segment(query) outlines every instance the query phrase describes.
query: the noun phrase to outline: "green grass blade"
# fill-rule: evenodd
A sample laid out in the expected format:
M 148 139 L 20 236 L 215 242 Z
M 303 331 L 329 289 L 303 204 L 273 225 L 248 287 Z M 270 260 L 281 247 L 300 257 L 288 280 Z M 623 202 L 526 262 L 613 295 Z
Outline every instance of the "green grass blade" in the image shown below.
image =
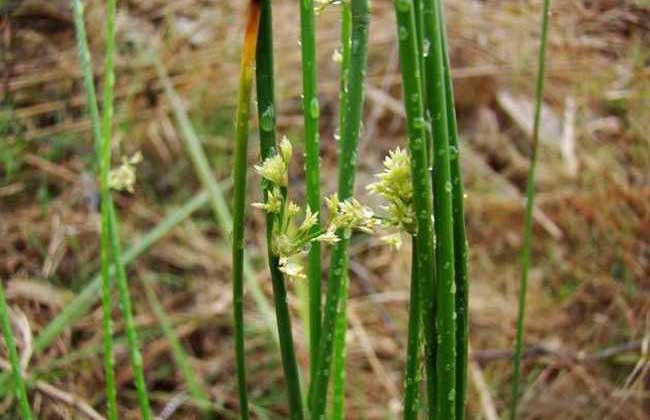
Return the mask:
M 135 324 L 129 290 L 125 267 L 121 262 L 121 246 L 119 236 L 119 228 L 117 215 L 113 203 L 109 202 L 109 213 L 111 233 L 110 237 L 112 254 L 114 259 L 116 269 L 115 274 L 117 286 L 120 298 L 120 306 L 125 325 L 130 362 L 133 370 L 137 396 L 141 414 L 143 420 L 149 420 L 153 418 L 146 386 L 142 357 L 139 348 L 139 341 L 137 335 L 137 328 Z
M 235 346 L 237 373 L 238 377 L 241 418 L 246 420 L 250 417 L 246 379 L 246 371 L 244 337 L 244 322 L 243 277 L 245 214 L 246 202 L 247 158 L 249 127 L 249 118 L 254 61 L 259 28 L 260 12 L 259 0 L 252 0 L 250 3 L 241 58 L 239 95 L 235 119 L 235 147 L 233 169 L 233 214 L 232 251 L 233 305 L 235 329 Z
M 346 354 L 346 338 L 348 325 L 347 320 L 348 280 L 347 274 L 343 283 L 337 318 L 334 342 L 333 381 L 332 400 L 330 420 L 343 420 L 345 412 Z M 341 2 L 341 40 L 342 46 L 341 57 L 340 87 L 339 92 L 340 97 L 339 114 L 339 132 L 345 132 L 346 113 L 349 91 L 348 79 L 351 51 L 351 44 L 352 16 L 349 2 Z
M 206 416 L 212 412 L 209 394 L 199 376 L 192 366 L 189 357 L 175 331 L 166 313 L 153 288 L 151 281 L 145 278 L 143 282 L 148 302 L 156 317 L 166 339 L 169 343 L 173 358 L 181 374 L 187 385 L 189 393 Z
M 279 269 L 279 258 L 272 254 L 271 248 L 273 227 L 273 215 L 266 214 L 267 249 L 273 289 L 275 307 L 284 374 L 287 385 L 287 395 L 291 419 L 299 420 L 304 419 L 301 386 L 292 333 L 291 318 L 287 301 L 287 293 L 284 276 Z M 271 0 L 261 0 L 261 15 L 256 57 L 256 79 L 261 155 L 262 161 L 271 156 L 275 153 L 276 130 L 275 115 L 274 72 L 272 22 L 272 11 Z M 266 180 L 262 180 L 265 201 L 272 184 Z
M 442 49 L 444 64 L 445 87 L 450 149 L 450 164 L 452 183 L 452 205 L 454 229 L 454 244 L 457 324 L 456 334 L 457 338 L 456 389 L 456 412 L 457 420 L 464 420 L 466 410 L 469 346 L 469 290 L 468 267 L 468 248 L 465 227 L 464 204 L 464 191 L 460 160 L 460 148 L 454 100 L 453 80 L 451 76 L 451 70 L 444 13 L 442 9 L 442 2 L 438 2 Z
M 33 419 L 25 384 L 22 374 L 22 371 L 13 335 L 8 307 L 2 282 L 0 278 L 0 321 L 7 351 L 12 370 L 15 396 L 17 397 L 20 412 L 23 420 L 29 420 Z
M 301 0 L 300 3 L 302 72 L 303 84 L 303 101 L 305 160 L 305 172 L 307 203 L 313 213 L 318 213 L 318 223 L 311 229 L 317 233 L 320 229 L 320 212 L 321 208 L 320 183 L 320 163 L 319 117 L 320 111 L 318 95 L 318 77 L 316 51 L 316 37 L 314 4 L 313 0 Z M 321 332 L 321 245 L 316 241 L 311 244 L 308 257 L 309 309 L 310 325 L 309 329 L 311 378 L 313 378 Z
M 433 171 L 434 207 L 436 242 L 436 321 L 439 338 L 437 350 L 437 385 L 436 410 L 439 419 L 455 420 L 456 414 L 456 288 L 454 246 L 454 228 L 452 206 L 452 192 L 453 188 L 451 174 L 448 120 L 449 106 L 446 99 L 445 79 L 442 34 L 439 0 L 427 0 L 424 7 L 427 32 L 426 37 L 430 40 L 431 50 L 425 62 L 427 72 L 425 80 L 427 84 L 427 107 L 432 119 L 432 126 L 434 142 L 433 153 Z
M 510 416 L 512 420 L 516 420 L 518 407 L 524 332 L 526 301 L 532 237 L 532 221 L 535 191 L 535 181 L 542 105 L 547 42 L 550 11 L 550 0 L 544 0 L 541 28 L 541 36 L 535 94 L 535 109 L 530 162 L 526 192 L 527 197 L 523 236 L 524 240 L 521 255 L 522 271 L 520 285 L 519 304 L 514 361 L 514 373 L 513 377 Z
M 420 363 L 420 359 L 419 355 L 420 351 L 421 309 L 422 298 L 420 292 L 420 279 L 421 273 L 418 269 L 417 248 L 417 242 L 414 236 L 412 242 L 411 278 L 409 304 L 409 312 L 406 366 L 405 370 L 404 389 L 404 402 L 403 411 L 405 420 L 414 420 L 418 419 L 420 377 L 419 379 Z
M 370 4 L 368 0 L 351 0 L 352 25 L 350 65 L 348 74 L 349 86 L 349 95 L 346 107 L 343 111 L 347 116 L 341 135 L 339 162 L 338 197 L 342 201 L 351 197 L 353 193 L 357 158 L 357 146 L 362 117 L 363 89 L 367 64 L 367 54 Z M 342 239 L 335 245 L 331 258 L 327 295 L 324 311 L 321 337 L 316 365 L 316 374 L 310 385 L 309 399 L 313 419 L 319 419 L 324 415 L 331 368 L 331 359 L 342 287 L 347 268 L 347 249 L 349 242 L 349 232 L 337 232 Z
M 426 343 L 427 393 L 430 410 L 430 418 L 434 418 L 433 413 L 435 398 L 436 361 L 435 352 L 437 340 L 434 321 L 434 256 L 432 215 L 433 215 L 432 191 L 427 152 L 424 113 L 419 62 L 420 55 L 417 46 L 417 37 L 412 0 L 395 0 L 395 8 L 397 19 L 400 56 L 407 121 L 407 131 L 411 156 L 414 200 L 417 227 L 416 248 L 420 277 L 420 290 L 424 304 L 422 308 L 423 326 Z M 425 30 L 430 22 L 426 21 Z

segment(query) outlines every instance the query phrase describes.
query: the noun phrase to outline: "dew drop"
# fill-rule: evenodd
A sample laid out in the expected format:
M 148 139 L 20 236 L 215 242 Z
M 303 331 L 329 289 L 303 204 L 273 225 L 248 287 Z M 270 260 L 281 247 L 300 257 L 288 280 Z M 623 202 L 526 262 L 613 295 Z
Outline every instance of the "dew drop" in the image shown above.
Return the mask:
M 408 37 L 408 29 L 407 31 L 406 27 L 399 27 L 399 39 L 402 40 L 406 40 Z
M 397 7 L 400 12 L 407 12 L 410 10 L 411 2 L 408 0 L 398 0 L 397 3 Z
M 266 109 L 262 114 L 260 122 L 260 126 L 263 131 L 270 131 L 273 129 L 274 121 L 274 109 L 272 105 L 269 105 Z
M 313 97 L 310 102 L 310 115 L 313 119 L 318 118 L 320 114 L 320 110 L 318 98 L 314 97 Z

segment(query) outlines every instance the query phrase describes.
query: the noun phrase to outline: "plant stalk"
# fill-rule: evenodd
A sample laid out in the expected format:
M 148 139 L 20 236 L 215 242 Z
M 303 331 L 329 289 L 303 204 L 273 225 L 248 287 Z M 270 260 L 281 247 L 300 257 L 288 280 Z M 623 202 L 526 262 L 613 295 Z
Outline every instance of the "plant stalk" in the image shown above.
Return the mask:
M 267 250 L 271 275 L 284 375 L 287 386 L 287 395 L 291 420 L 300 420 L 304 419 L 301 387 L 292 333 L 291 318 L 287 302 L 287 291 L 284 277 L 279 268 L 279 258 L 272 253 L 272 239 L 274 218 L 272 214 L 266 214 Z M 271 0 L 261 0 L 261 14 L 256 57 L 256 80 L 260 134 L 261 159 L 265 160 L 275 154 L 276 132 L 274 79 L 273 39 L 272 26 L 272 7 Z M 265 202 L 272 185 L 268 180 L 263 179 L 262 184 Z
M 535 181 L 538 150 L 542 103 L 544 87 L 544 79 L 550 8 L 550 0 L 544 0 L 541 27 L 541 35 L 535 93 L 535 109 L 532 139 L 532 146 L 526 193 L 527 198 L 523 236 L 524 240 L 521 255 L 522 272 L 521 276 L 519 300 L 519 308 L 517 321 L 516 340 L 514 359 L 514 377 L 513 375 L 510 415 L 511 420 L 516 420 L 518 407 L 524 332 L 525 324 L 525 313 L 532 238 L 532 229 L 535 188 Z
M 303 82 L 303 100 L 306 190 L 307 203 L 312 212 L 318 214 L 318 221 L 312 229 L 312 233 L 320 231 L 320 208 L 321 204 L 320 189 L 320 157 L 319 122 L 320 108 L 318 96 L 318 77 L 316 51 L 316 37 L 314 4 L 313 0 L 301 0 L 300 3 L 302 74 Z M 319 241 L 315 241 L 311 245 L 308 256 L 309 308 L 310 372 L 313 379 L 321 331 L 321 247 Z
M 465 228 L 464 203 L 464 191 L 460 159 L 460 146 L 454 100 L 453 80 L 451 76 L 451 69 L 444 13 L 442 2 L 437 2 L 439 13 L 438 13 L 444 65 L 445 90 L 447 105 L 447 115 L 450 149 L 450 166 L 452 182 L 452 206 L 454 229 L 454 244 L 457 324 L 456 329 L 457 344 L 456 383 L 456 414 L 457 420 L 464 420 L 467 395 L 469 344 L 469 290 L 468 267 L 468 247 Z
M 343 420 L 345 407 L 346 357 L 346 338 L 348 325 L 347 320 L 347 307 L 349 278 L 346 274 L 342 287 L 335 332 L 334 347 L 332 404 L 330 416 L 330 420 Z M 346 114 L 349 92 L 349 71 L 351 51 L 351 39 L 352 21 L 351 8 L 349 2 L 341 2 L 341 59 L 339 102 L 339 133 L 345 132 Z
M 249 118 L 253 70 L 260 17 L 260 0 L 251 0 L 249 8 L 241 61 L 239 95 L 236 114 L 235 131 L 235 146 L 233 176 L 233 184 L 234 188 L 233 199 L 232 267 L 233 273 L 233 305 L 235 329 L 235 346 L 241 417 L 244 420 L 250 419 L 246 379 L 243 306 L 244 236 L 246 200 L 247 156 L 249 127 Z
M 369 26 L 369 0 L 351 0 L 351 40 L 350 67 L 348 72 L 349 94 L 345 110 L 346 119 L 341 136 L 339 162 L 338 197 L 342 202 L 353 195 L 357 157 L 357 146 L 361 124 L 364 92 L 363 88 L 367 63 L 368 30 Z M 321 338 L 319 345 L 315 374 L 310 385 L 309 397 L 312 419 L 319 419 L 324 415 L 331 368 L 331 360 L 336 326 L 343 285 L 347 270 L 347 249 L 351 232 L 340 230 L 336 234 L 342 239 L 335 245 L 332 253 L 328 283 L 328 290 L 325 304 Z
M 417 260 L 420 273 L 420 292 L 422 296 L 422 318 L 426 347 L 427 394 L 430 418 L 434 418 L 436 379 L 436 356 L 437 338 L 435 320 L 434 278 L 435 272 L 433 234 L 433 200 L 426 141 L 426 135 L 419 58 L 418 43 L 414 9 L 412 0 L 395 0 L 395 9 L 397 18 L 399 46 L 407 124 L 407 131 L 411 156 L 414 202 L 417 228 L 416 243 Z M 430 23 L 425 20 L 425 31 Z
M 437 385 L 436 407 L 438 419 L 454 420 L 456 415 L 456 289 L 454 247 L 454 227 L 452 207 L 452 187 L 448 121 L 449 105 L 446 98 L 443 44 L 440 11 L 440 0 L 426 0 L 424 8 L 426 26 L 432 50 L 425 60 L 427 74 L 425 79 L 428 89 L 427 108 L 431 116 L 434 142 L 433 153 L 433 178 L 436 245 L 436 321 L 439 338 L 436 366 Z
M 407 352 L 404 385 L 404 404 L 403 411 L 405 420 L 417 420 L 419 407 L 418 398 L 420 383 L 419 373 L 420 367 L 420 359 L 419 354 L 420 350 L 421 308 L 422 299 L 420 292 L 420 277 L 422 273 L 418 270 L 417 247 L 417 242 L 416 237 L 412 237 L 411 285 L 410 286 Z

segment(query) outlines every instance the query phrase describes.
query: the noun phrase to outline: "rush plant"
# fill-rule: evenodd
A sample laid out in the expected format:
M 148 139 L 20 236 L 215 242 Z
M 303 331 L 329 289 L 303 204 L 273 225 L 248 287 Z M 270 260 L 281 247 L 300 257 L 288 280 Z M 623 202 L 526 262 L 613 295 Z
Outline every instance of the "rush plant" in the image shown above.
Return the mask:
M 510 412 L 510 420 L 515 420 L 517 416 L 521 371 L 521 362 L 523 347 L 526 300 L 532 238 L 532 230 L 535 189 L 535 181 L 542 105 L 544 86 L 544 79 L 550 8 L 550 0 L 544 0 L 541 23 L 541 35 L 535 91 L 535 107 L 530 162 L 526 192 L 526 206 L 524 223 L 523 242 L 521 254 L 521 274 L 515 349 L 513 364 L 514 368 Z

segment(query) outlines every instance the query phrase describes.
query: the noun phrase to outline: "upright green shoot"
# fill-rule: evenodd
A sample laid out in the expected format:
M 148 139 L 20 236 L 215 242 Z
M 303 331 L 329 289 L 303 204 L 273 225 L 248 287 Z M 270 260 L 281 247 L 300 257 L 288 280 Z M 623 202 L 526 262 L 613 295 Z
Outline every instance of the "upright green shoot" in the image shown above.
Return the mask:
M 446 62 L 443 50 L 440 0 L 426 0 L 424 7 L 426 32 L 425 36 L 430 42 L 431 50 L 425 60 L 427 92 L 427 108 L 431 117 L 434 142 L 433 147 L 433 177 L 436 248 L 436 321 L 439 343 L 437 348 L 436 373 L 437 378 L 436 393 L 436 409 L 438 419 L 454 420 L 456 416 L 456 316 L 456 290 L 454 244 L 454 227 L 452 207 L 452 192 L 453 188 L 451 174 L 448 117 L 450 111 L 446 96 L 444 67 Z
M 93 80 L 92 65 L 88 48 L 83 17 L 83 8 L 79 0 L 72 0 L 72 5 L 77 35 L 78 46 L 93 134 L 97 151 L 100 176 L 101 210 L 101 236 L 100 240 L 101 254 L 104 354 L 106 380 L 107 414 L 109 419 L 117 418 L 116 389 L 114 375 L 114 369 L 112 335 L 110 265 L 112 258 L 115 269 L 120 297 L 120 306 L 125 319 L 130 359 L 133 370 L 142 418 L 146 420 L 152 418 L 137 337 L 136 329 L 133 317 L 125 270 L 122 259 L 117 217 L 112 199 L 108 180 L 111 162 L 114 73 L 113 57 L 115 41 L 115 24 L 116 4 L 114 0 L 107 1 L 104 89 L 104 105 L 101 124 L 100 122 L 96 95 Z
M 434 252 L 432 215 L 433 217 L 433 200 L 427 152 L 425 125 L 418 44 L 413 0 L 395 0 L 400 57 L 407 122 L 407 132 L 411 157 L 414 208 L 416 216 L 416 252 L 417 264 L 410 269 L 418 271 L 420 277 L 419 286 L 423 304 L 422 311 L 424 335 L 426 340 L 427 393 L 431 414 L 435 398 L 435 376 L 434 371 L 436 363 L 435 349 L 437 340 L 434 322 Z M 412 407 L 405 407 L 405 412 L 410 411 Z
M 524 240 L 521 255 L 522 272 L 521 277 L 519 299 L 519 308 L 517 321 L 516 340 L 514 360 L 514 370 L 510 411 L 510 420 L 515 420 L 517 416 L 521 370 L 521 362 L 523 347 L 524 328 L 527 290 L 532 237 L 532 221 L 535 191 L 535 182 L 542 104 L 544 85 L 544 78 L 550 7 L 550 0 L 544 0 L 541 27 L 541 35 L 535 93 L 535 108 L 530 161 L 526 194 L 527 199 L 523 235 Z
M 314 1 L 310 0 L 300 0 L 302 65 L 303 87 L 304 138 L 305 150 L 305 172 L 307 203 L 312 212 L 320 214 L 321 199 L 320 194 L 320 160 L 319 121 L 320 109 L 318 95 L 318 77 L 316 53 L 316 39 Z M 316 242 L 311 245 L 308 257 L 309 305 L 310 358 L 311 378 L 313 378 L 321 331 L 321 250 L 320 243 Z M 318 232 L 320 228 L 320 215 L 318 221 L 313 228 L 313 232 Z
M 453 80 L 451 76 L 450 60 L 448 50 L 447 35 L 442 2 L 438 2 L 439 29 L 441 33 L 447 111 L 446 115 L 448 123 L 450 150 L 449 155 L 452 183 L 452 205 L 454 229 L 454 244 L 457 324 L 456 334 L 457 338 L 456 389 L 456 412 L 457 420 L 464 420 L 467 390 L 469 345 L 469 285 L 467 259 L 467 241 L 465 229 L 464 206 L 464 192 L 460 160 L 460 147 L 454 101 Z
M 253 70 L 260 18 L 260 0 L 251 0 L 249 8 L 243 48 L 241 56 L 239 95 L 236 113 L 235 130 L 235 147 L 233 177 L 233 218 L 232 249 L 233 291 L 233 305 L 235 329 L 235 346 L 241 416 L 242 420 L 248 420 L 250 416 L 249 409 L 245 365 L 244 328 L 243 308 L 244 310 L 243 291 L 244 251 L 244 237 L 246 198 L 247 157 L 249 129 L 249 119 Z
M 330 420 L 343 420 L 345 407 L 346 359 L 347 312 L 348 284 L 348 276 L 345 276 L 340 300 L 334 341 L 333 382 L 332 402 Z M 340 97 L 339 114 L 339 133 L 344 131 L 346 116 L 345 112 L 347 105 L 349 91 L 348 80 L 351 46 L 351 10 L 349 2 L 341 2 L 341 64 L 339 93 Z
M 17 398 L 20 412 L 23 420 L 32 420 L 32 415 L 28 397 L 20 363 L 13 335 L 7 302 L 4 291 L 4 287 L 2 283 L 2 279 L 0 279 L 0 322 L 5 343 L 12 371 L 15 394 Z
M 347 102 L 343 111 L 347 117 L 342 128 L 339 159 L 338 200 L 343 201 L 351 197 L 353 193 L 357 158 L 357 146 L 361 124 L 364 92 L 363 93 L 367 61 L 367 55 L 369 20 L 369 0 L 351 0 L 351 41 L 350 64 L 348 73 L 349 89 Z M 351 232 L 339 230 L 337 234 L 341 240 L 337 242 L 332 252 L 327 293 L 315 372 L 310 385 L 309 399 L 312 419 L 320 419 L 324 415 L 331 368 L 331 360 L 336 327 L 344 279 L 347 274 L 347 249 Z
M 111 136 L 113 105 L 114 74 L 113 69 L 113 51 L 115 32 L 115 18 L 116 0 L 107 0 L 106 5 L 106 26 L 104 90 L 104 106 L 101 126 L 98 119 L 94 124 L 98 127 L 93 128 L 93 132 L 101 131 L 97 152 L 101 202 L 101 218 L 100 251 L 102 283 L 103 334 L 104 352 L 104 365 L 106 386 L 107 416 L 109 420 L 117 420 L 117 391 L 115 382 L 112 328 L 112 309 L 110 269 L 111 251 L 111 229 L 110 210 L 112 199 L 108 181 L 111 162 Z M 88 63 L 86 71 L 92 71 L 92 67 Z M 94 117 L 92 110 L 89 116 Z M 86 95 L 91 95 L 89 90 Z M 92 107 L 90 101 L 88 106 Z
M 287 385 L 287 394 L 291 420 L 300 420 L 304 418 L 302 395 L 292 333 L 291 318 L 287 302 L 287 291 L 284 277 L 279 266 L 279 257 L 272 252 L 272 239 L 274 218 L 273 214 L 267 213 L 266 217 L 268 258 L 272 282 L 276 315 L 285 381 Z M 271 0 L 261 0 L 261 14 L 256 56 L 256 79 L 261 155 L 262 161 L 276 154 L 276 136 L 274 78 L 273 40 L 272 27 L 272 7 Z M 262 182 L 265 203 L 272 188 L 272 183 L 264 178 Z M 286 188 L 283 194 L 286 201 Z
M 417 420 L 419 405 L 418 400 L 420 384 L 419 372 L 420 370 L 420 361 L 421 317 L 421 309 L 422 297 L 420 291 L 420 277 L 422 273 L 418 269 L 418 263 L 417 242 L 416 237 L 412 237 L 412 248 L 411 277 L 409 303 L 409 311 L 407 339 L 407 352 L 404 384 L 404 402 L 403 407 L 405 420 Z

